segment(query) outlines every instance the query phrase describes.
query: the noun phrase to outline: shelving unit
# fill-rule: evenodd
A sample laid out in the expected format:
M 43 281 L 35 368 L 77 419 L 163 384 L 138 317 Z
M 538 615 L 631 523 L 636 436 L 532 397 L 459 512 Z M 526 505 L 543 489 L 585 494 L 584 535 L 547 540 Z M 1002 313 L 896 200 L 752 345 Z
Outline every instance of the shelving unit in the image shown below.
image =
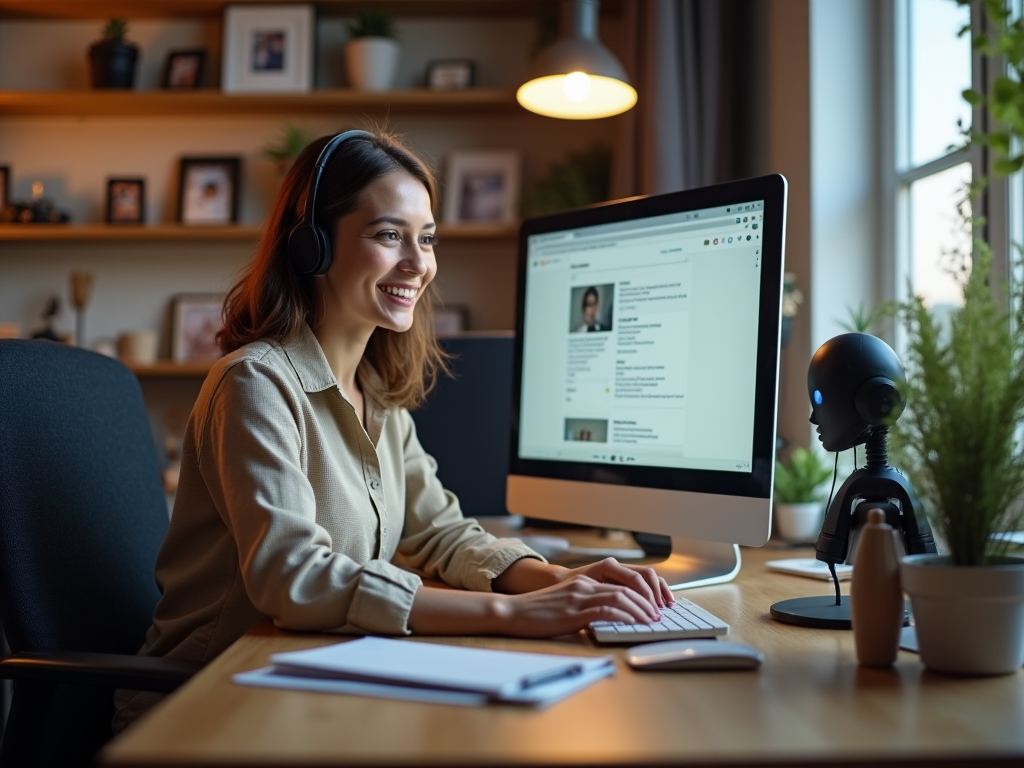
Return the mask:
M 131 225 L 87 224 L 0 224 L 0 242 L 104 242 L 127 241 L 154 242 L 202 242 L 213 241 L 254 242 L 259 236 L 262 228 L 256 225 L 208 226 L 188 226 L 177 224 Z M 442 241 L 512 241 L 518 236 L 518 224 L 483 224 L 443 223 L 438 225 L 438 234 Z
M 523 111 L 516 101 L 514 90 L 479 88 L 447 91 L 420 88 L 378 92 L 363 92 L 350 89 L 324 89 L 294 94 L 233 94 L 214 89 L 201 89 L 186 91 L 122 91 L 110 90 L 0 91 L 0 116 L 127 116 L 226 115 L 250 114 L 269 115 L 287 114 L 298 115 L 366 113 L 451 115 L 466 114 L 484 115 Z

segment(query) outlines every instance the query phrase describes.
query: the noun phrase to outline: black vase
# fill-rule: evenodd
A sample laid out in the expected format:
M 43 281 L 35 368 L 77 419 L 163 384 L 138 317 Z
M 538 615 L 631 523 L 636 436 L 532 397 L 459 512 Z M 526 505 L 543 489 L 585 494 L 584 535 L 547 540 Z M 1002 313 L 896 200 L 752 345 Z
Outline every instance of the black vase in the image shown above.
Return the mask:
M 90 46 L 89 51 L 92 85 L 96 88 L 132 88 L 134 84 L 135 71 L 138 54 L 138 48 L 134 44 L 112 40 L 103 40 Z

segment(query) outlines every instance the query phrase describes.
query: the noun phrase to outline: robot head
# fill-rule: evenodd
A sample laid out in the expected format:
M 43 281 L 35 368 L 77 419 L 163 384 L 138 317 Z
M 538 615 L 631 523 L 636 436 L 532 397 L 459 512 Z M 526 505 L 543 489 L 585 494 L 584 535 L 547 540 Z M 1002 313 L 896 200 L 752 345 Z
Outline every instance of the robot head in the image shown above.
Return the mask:
M 820 440 L 827 452 L 843 451 L 865 442 L 871 427 L 892 425 L 904 410 L 905 371 L 895 352 L 883 341 L 872 335 L 861 333 L 848 333 L 834 337 L 820 347 L 811 359 L 808 372 L 808 390 L 812 407 L 810 422 L 816 425 Z

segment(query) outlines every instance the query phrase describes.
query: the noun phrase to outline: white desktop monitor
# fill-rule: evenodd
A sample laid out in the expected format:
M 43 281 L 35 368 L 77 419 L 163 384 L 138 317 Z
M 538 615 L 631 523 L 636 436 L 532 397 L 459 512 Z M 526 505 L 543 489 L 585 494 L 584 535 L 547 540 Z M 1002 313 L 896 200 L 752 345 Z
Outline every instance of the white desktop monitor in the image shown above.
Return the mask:
M 759 546 L 769 538 L 775 448 L 787 186 L 780 174 L 692 190 L 618 202 L 526 220 L 520 230 L 516 340 L 507 508 L 528 517 L 670 536 L 673 556 L 656 566 L 675 588 L 728 581 L 739 571 L 739 544 Z

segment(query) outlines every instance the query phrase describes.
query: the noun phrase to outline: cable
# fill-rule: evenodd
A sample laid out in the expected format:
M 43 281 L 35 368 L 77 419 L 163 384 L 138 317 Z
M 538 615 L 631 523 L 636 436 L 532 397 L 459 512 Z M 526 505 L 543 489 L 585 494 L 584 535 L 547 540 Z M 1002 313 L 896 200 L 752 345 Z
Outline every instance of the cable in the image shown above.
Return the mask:
M 836 597 L 836 601 L 835 605 L 841 605 L 841 595 L 839 583 L 834 562 L 827 562 L 831 574 L 835 589 Z M 839 453 L 837 450 L 835 461 L 833 481 L 829 496 L 828 502 L 825 509 L 827 515 L 830 509 L 837 479 Z M 854 461 L 856 464 L 856 456 L 855 454 Z M 856 447 L 853 452 L 856 454 Z
M 837 606 L 841 606 L 841 594 L 839 582 L 836 571 L 836 567 L 834 563 L 829 562 L 828 565 L 832 578 L 834 584 L 836 600 L 835 605 Z

